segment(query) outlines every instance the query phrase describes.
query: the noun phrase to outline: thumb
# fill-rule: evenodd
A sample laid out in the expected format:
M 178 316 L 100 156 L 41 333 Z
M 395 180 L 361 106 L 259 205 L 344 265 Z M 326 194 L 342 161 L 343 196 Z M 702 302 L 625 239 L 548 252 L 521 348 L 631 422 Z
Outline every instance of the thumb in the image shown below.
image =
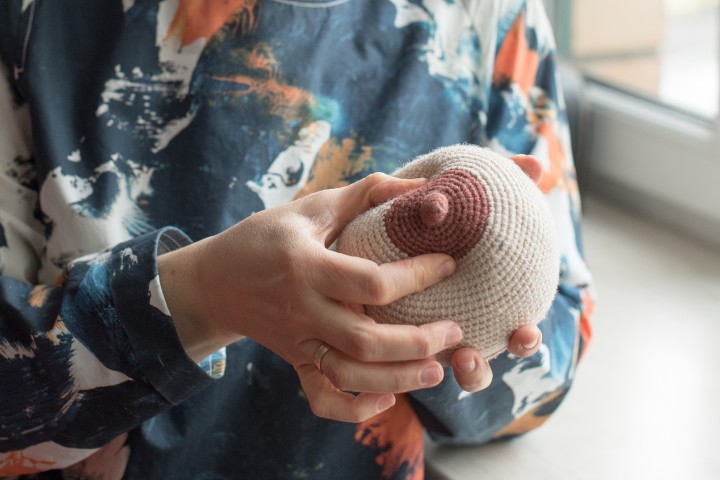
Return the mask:
M 331 244 L 346 225 L 359 215 L 371 208 L 385 202 L 394 197 L 410 191 L 424 185 L 428 180 L 424 178 L 414 179 L 401 179 L 381 173 L 374 173 L 348 186 L 319 192 L 305 197 L 304 213 L 314 218 L 314 224 Z
M 521 154 L 510 157 L 523 171 L 526 174 L 537 184 L 539 183 L 542 178 L 543 172 L 543 168 L 540 162 L 536 157 L 529 155 L 519 155 Z

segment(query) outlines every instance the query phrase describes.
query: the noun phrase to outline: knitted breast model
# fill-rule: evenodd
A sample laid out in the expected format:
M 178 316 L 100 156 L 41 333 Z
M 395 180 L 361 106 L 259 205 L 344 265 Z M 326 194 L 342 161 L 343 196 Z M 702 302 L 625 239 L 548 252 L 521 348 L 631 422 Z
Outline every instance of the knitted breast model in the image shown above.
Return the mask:
M 464 336 L 462 345 L 476 348 L 487 359 L 493 358 L 506 349 L 511 334 L 522 325 L 537 323 L 545 317 L 556 292 L 559 274 L 559 253 L 552 218 L 543 195 L 531 179 L 511 160 L 484 148 L 470 145 L 457 145 L 436 150 L 415 160 L 393 174 L 401 178 L 427 177 L 430 181 L 422 187 L 395 198 L 360 215 L 345 228 L 338 240 L 337 251 L 370 259 L 379 264 L 428 253 L 445 253 L 454 257 L 458 265 L 455 273 L 434 286 L 385 306 L 365 306 L 366 314 L 382 323 L 419 325 L 439 320 L 453 320 L 461 326 Z M 437 356 L 441 362 L 448 363 L 450 351 Z

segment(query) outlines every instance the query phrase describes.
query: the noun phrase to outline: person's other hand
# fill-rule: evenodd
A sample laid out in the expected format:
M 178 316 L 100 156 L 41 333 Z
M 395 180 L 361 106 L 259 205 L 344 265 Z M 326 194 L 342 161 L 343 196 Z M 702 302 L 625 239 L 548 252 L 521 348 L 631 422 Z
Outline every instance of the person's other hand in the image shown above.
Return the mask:
M 451 357 L 451 363 L 455 377 L 460 387 L 469 392 L 475 392 L 485 389 L 490 385 L 493 375 L 492 371 L 487 360 L 483 358 L 477 350 L 467 347 L 456 350 Z M 535 325 L 526 325 L 514 332 L 509 341 L 508 352 L 521 357 L 528 357 L 537 352 L 542 342 L 542 335 L 540 329 Z M 542 175 L 542 167 L 539 161 L 533 156 L 521 155 L 510 157 L 536 184 L 540 182 Z
M 384 305 L 434 284 L 455 271 L 453 258 L 443 254 L 429 254 L 381 265 L 366 259 L 344 255 L 328 249 L 345 225 L 360 213 L 393 197 L 423 184 L 426 180 L 403 180 L 380 174 L 374 174 L 350 186 L 316 193 L 285 205 L 255 214 L 222 233 L 160 257 L 158 262 L 163 291 L 176 324 L 181 341 L 192 358 L 198 361 L 221 347 L 246 335 L 278 354 L 296 369 L 311 408 L 316 415 L 337 420 L 359 422 L 393 406 L 397 393 L 435 386 L 443 379 L 443 369 L 433 357 L 439 352 L 460 342 L 463 333 L 454 322 L 442 321 L 420 326 L 378 324 L 365 314 L 361 305 Z M 314 364 L 315 353 L 323 343 L 332 348 L 321 362 L 322 374 Z

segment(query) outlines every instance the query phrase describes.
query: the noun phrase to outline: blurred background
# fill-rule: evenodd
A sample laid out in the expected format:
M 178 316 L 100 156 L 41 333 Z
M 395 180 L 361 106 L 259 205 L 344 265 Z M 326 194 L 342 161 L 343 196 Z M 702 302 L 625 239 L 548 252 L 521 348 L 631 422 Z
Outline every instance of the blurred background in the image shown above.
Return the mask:
M 583 202 L 585 254 L 594 276 L 597 299 L 593 338 L 567 399 L 543 427 L 513 441 L 472 448 L 442 448 L 428 442 L 427 478 L 446 480 L 493 479 L 720 479 L 720 454 L 717 437 L 720 427 L 720 179 L 720 0 L 545 0 L 562 58 L 562 80 L 571 125 L 574 154 Z
M 563 59 L 563 77 L 568 105 L 573 122 L 572 130 L 578 175 L 586 194 L 596 193 L 621 201 L 648 216 L 674 227 L 709 244 L 720 245 L 720 150 L 718 111 L 720 103 L 720 1 L 710 0 L 546 0 L 548 13 L 555 29 L 559 53 Z

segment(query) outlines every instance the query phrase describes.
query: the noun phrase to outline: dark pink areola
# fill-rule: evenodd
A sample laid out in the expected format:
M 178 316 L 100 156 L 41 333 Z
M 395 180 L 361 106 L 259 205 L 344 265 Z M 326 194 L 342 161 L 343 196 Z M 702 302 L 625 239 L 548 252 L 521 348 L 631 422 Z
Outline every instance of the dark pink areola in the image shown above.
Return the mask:
M 426 253 L 446 253 L 459 260 L 467 254 L 480 240 L 487 224 L 489 209 L 485 188 L 473 174 L 463 170 L 449 170 L 439 175 L 423 187 L 395 199 L 386 214 L 384 221 L 387 234 L 394 245 L 409 256 L 414 256 Z

